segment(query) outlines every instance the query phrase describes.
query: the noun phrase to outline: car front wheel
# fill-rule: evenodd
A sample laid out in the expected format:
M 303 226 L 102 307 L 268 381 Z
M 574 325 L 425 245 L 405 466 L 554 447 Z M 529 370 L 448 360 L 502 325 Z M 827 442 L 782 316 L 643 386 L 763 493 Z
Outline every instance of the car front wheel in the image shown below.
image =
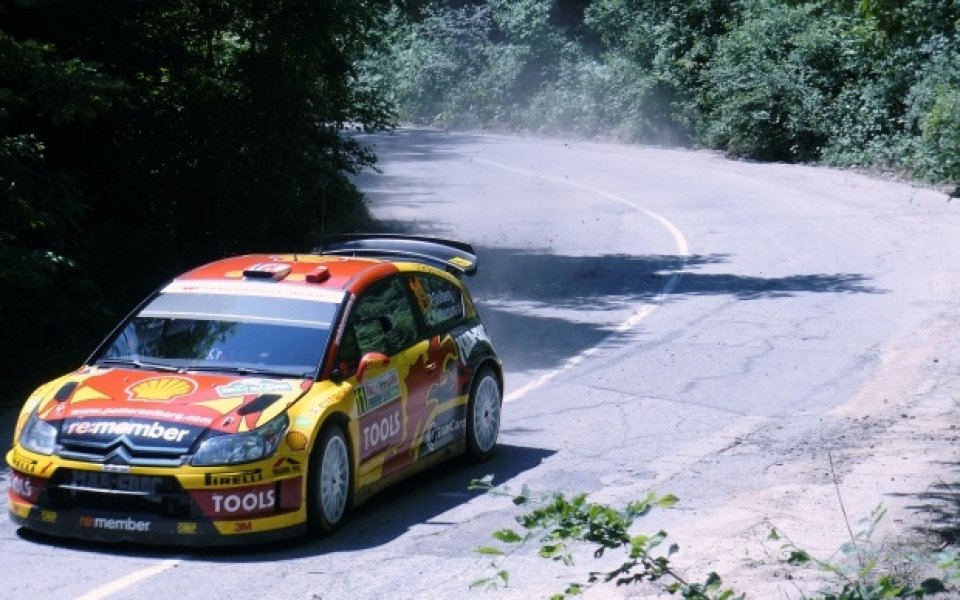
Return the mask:
M 309 524 L 312 531 L 319 533 L 330 533 L 341 525 L 349 508 L 352 480 L 350 455 L 346 438 L 341 427 L 334 423 L 325 428 L 318 443 L 311 454 L 310 467 L 308 502 Z

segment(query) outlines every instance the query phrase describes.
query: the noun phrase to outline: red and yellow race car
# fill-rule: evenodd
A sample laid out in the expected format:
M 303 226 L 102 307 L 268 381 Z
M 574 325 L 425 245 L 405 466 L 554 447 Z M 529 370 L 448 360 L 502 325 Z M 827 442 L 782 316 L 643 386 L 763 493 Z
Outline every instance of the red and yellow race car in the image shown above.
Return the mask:
M 177 277 L 144 301 L 99 347 L 81 369 L 39 387 L 23 406 L 7 461 L 10 467 L 9 512 L 16 524 L 45 533 L 79 538 L 188 545 L 255 542 L 338 528 L 349 509 L 395 481 L 462 452 L 483 460 L 495 449 L 499 432 L 503 384 L 502 367 L 461 277 L 476 272 L 476 254 L 468 244 L 419 236 L 335 236 L 312 254 L 240 256 L 205 265 Z

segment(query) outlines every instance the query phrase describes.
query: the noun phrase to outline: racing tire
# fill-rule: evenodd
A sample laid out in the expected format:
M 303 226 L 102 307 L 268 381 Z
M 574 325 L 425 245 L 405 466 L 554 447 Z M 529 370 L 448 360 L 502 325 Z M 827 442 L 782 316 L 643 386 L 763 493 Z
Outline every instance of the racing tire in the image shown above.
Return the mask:
M 467 437 L 467 453 L 470 458 L 479 461 L 487 459 L 494 451 L 499 433 L 502 402 L 502 394 L 499 380 L 491 367 L 482 367 L 477 374 L 472 383 L 468 401 L 466 431 Z
M 341 525 L 350 509 L 352 500 L 352 464 L 348 442 L 341 426 L 337 424 L 330 424 L 325 427 L 310 456 L 307 498 L 308 524 L 310 531 L 314 533 L 325 534 L 333 532 Z

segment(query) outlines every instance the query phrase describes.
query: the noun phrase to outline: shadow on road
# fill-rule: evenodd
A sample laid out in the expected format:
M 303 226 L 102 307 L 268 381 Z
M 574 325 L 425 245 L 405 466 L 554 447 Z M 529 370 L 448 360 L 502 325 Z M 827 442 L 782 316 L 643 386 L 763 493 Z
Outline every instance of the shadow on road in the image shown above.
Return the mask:
M 651 302 L 674 301 L 685 296 L 728 296 L 743 300 L 787 298 L 802 294 L 875 294 L 885 292 L 869 285 L 869 278 L 856 274 L 815 274 L 765 278 L 731 274 L 703 273 L 697 269 L 727 263 L 730 257 L 720 254 L 683 257 L 675 255 L 644 255 L 568 256 L 522 249 L 477 247 L 479 271 L 469 285 L 503 361 L 513 370 L 550 369 L 607 339 L 619 323 L 589 321 L 582 318 L 582 311 L 598 312 L 618 310 L 630 313 Z M 661 296 L 667 281 L 673 275 L 681 275 L 680 284 L 665 298 Z M 548 309 L 550 314 L 538 314 L 536 309 Z
M 20 529 L 17 534 L 26 541 L 88 553 L 162 559 L 175 557 L 191 561 L 237 563 L 269 562 L 293 558 L 320 557 L 327 553 L 357 551 L 384 545 L 406 533 L 412 527 L 422 525 L 444 528 L 458 525 L 438 519 L 445 513 L 485 492 L 468 490 L 471 481 L 491 474 L 496 485 L 507 483 L 516 476 L 537 466 L 555 452 L 536 448 L 500 444 L 495 455 L 485 462 L 477 464 L 458 459 L 439 465 L 386 490 L 352 513 L 341 530 L 334 534 L 317 539 L 307 537 L 281 542 L 249 546 L 232 546 L 228 548 L 188 549 L 94 542 L 56 538 Z M 509 500 L 504 499 L 504 506 L 510 506 Z
M 930 484 L 923 492 L 912 494 L 895 494 L 895 496 L 913 498 L 917 502 L 907 507 L 915 512 L 919 515 L 917 521 L 922 524 L 915 529 L 929 539 L 936 540 L 944 545 L 957 546 L 960 541 L 960 481 L 948 482 L 941 480 Z M 948 463 L 943 466 L 956 473 L 960 470 L 960 463 Z

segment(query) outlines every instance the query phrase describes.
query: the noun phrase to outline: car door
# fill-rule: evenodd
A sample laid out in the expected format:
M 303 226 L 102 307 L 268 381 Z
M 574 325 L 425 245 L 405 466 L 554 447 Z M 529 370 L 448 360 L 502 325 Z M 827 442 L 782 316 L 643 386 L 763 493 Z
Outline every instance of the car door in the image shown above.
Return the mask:
M 393 276 L 372 286 L 361 294 L 348 318 L 338 356 L 338 367 L 345 374 L 349 374 L 355 390 L 359 419 L 358 444 L 358 483 L 362 485 L 374 482 L 401 469 L 412 462 L 415 457 L 409 452 L 417 433 L 417 421 L 411 419 L 411 412 L 419 412 L 413 407 L 433 384 L 436 377 L 427 369 L 429 343 L 423 337 L 408 294 L 399 276 Z

